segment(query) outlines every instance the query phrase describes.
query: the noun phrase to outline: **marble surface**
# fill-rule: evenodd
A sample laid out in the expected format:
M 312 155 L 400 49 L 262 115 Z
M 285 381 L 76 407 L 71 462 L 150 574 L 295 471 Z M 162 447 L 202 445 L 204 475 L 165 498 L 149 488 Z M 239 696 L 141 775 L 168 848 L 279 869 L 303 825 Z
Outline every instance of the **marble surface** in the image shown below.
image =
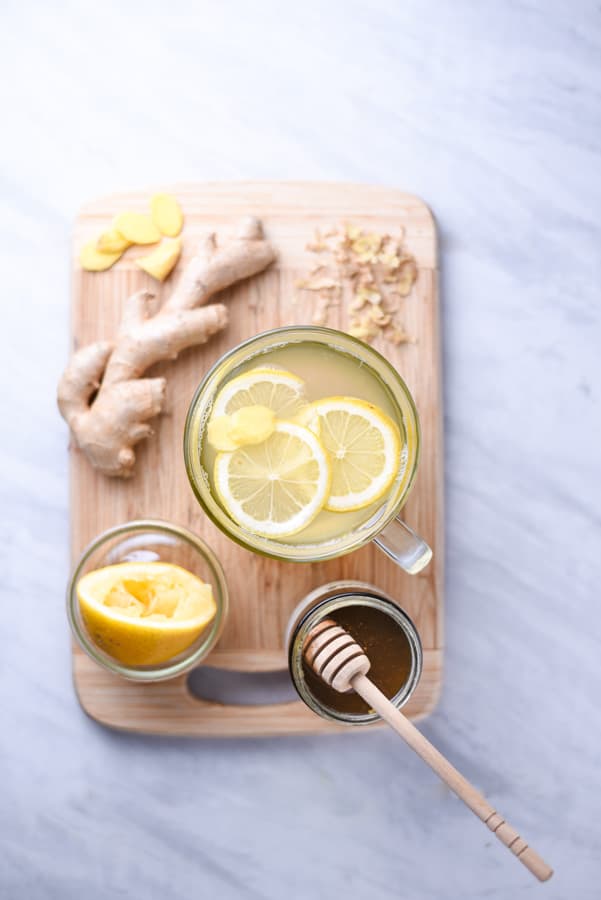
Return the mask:
M 598 897 L 601 874 L 599 537 L 600 343 L 600 16 L 597 2 L 354 2 L 223 2 L 24 2 L 3 4 L 0 64 L 1 269 L 3 282 L 0 339 L 2 390 L 0 741 L 0 898 L 14 900 L 126 897 L 296 898 L 455 898 Z M 73 696 L 63 594 L 68 568 L 67 432 L 54 407 L 54 386 L 67 355 L 70 229 L 76 210 L 90 195 L 174 180 L 248 178 L 374 181 L 414 191 L 432 205 L 440 225 L 445 354 L 447 535 L 446 681 L 440 706 L 422 729 L 557 868 L 553 880 L 542 888 L 391 734 L 210 743 L 111 734 L 85 717 Z

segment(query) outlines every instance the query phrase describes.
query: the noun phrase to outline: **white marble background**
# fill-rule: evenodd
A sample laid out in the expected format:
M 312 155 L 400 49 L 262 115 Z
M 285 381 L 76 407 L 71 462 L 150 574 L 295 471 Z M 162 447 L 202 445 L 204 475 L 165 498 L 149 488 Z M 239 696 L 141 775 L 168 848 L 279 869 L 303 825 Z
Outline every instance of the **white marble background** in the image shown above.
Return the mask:
M 436 2 L 200 2 L 6 2 L 0 12 L 1 361 L 0 894 L 2 900 L 138 898 L 321 898 L 433 900 L 541 895 L 551 900 L 598 898 L 601 875 L 600 550 L 600 104 L 601 18 L 597 2 Z M 445 354 L 448 575 L 446 682 L 442 702 L 423 729 L 556 867 L 555 879 L 539 889 L 529 875 L 391 734 L 234 742 L 164 740 L 111 734 L 83 716 L 73 695 L 63 593 L 68 572 L 66 430 L 54 407 L 54 385 L 67 355 L 70 229 L 78 206 L 92 195 L 175 180 L 240 178 L 331 179 L 390 184 L 415 192 L 430 202 L 440 223 Z

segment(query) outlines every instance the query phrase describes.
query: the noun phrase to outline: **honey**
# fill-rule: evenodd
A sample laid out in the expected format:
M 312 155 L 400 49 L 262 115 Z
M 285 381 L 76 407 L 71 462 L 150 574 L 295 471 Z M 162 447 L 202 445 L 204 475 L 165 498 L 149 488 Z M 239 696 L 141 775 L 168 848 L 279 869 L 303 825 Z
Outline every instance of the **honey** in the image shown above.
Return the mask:
M 368 724 L 377 720 L 378 716 L 356 692 L 341 693 L 328 686 L 304 661 L 303 648 L 312 629 L 324 618 L 332 619 L 343 628 L 359 643 L 371 662 L 369 677 L 396 706 L 400 707 L 409 699 L 419 680 L 422 666 L 422 651 L 419 636 L 412 621 L 394 600 L 372 585 L 356 582 L 337 582 L 318 588 L 302 600 L 293 614 L 288 630 L 289 665 L 293 682 L 301 698 L 317 713 L 326 718 L 349 724 Z
M 369 678 L 391 700 L 406 683 L 412 668 L 412 649 L 405 632 L 393 622 L 388 614 L 375 607 L 357 604 L 342 607 L 329 617 L 348 632 L 364 650 L 371 663 Z M 304 677 L 308 687 L 318 701 L 341 712 L 368 714 L 370 709 L 364 700 L 355 692 L 341 693 L 326 684 L 303 659 Z

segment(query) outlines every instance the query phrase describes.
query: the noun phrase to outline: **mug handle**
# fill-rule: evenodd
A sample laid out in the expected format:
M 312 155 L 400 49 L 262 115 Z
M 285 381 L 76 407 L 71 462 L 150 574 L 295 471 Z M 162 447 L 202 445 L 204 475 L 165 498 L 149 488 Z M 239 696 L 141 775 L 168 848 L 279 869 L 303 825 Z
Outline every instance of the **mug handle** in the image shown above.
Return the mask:
M 432 557 L 432 551 L 428 544 L 420 537 L 403 521 L 399 517 L 395 517 L 373 540 L 383 552 L 409 574 L 417 574 L 429 563 Z

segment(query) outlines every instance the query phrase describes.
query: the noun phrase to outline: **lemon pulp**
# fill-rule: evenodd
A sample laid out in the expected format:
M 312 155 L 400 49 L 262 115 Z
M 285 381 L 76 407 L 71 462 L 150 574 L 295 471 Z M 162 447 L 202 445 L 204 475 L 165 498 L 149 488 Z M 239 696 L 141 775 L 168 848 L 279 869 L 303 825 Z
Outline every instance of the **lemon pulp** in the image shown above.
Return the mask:
M 76 588 L 83 621 L 93 642 L 121 663 L 130 666 L 149 666 L 166 662 L 191 646 L 214 618 L 217 610 L 211 585 L 206 583 L 189 571 L 171 563 L 151 562 L 128 562 L 101 568 L 88 573 L 81 578 Z

